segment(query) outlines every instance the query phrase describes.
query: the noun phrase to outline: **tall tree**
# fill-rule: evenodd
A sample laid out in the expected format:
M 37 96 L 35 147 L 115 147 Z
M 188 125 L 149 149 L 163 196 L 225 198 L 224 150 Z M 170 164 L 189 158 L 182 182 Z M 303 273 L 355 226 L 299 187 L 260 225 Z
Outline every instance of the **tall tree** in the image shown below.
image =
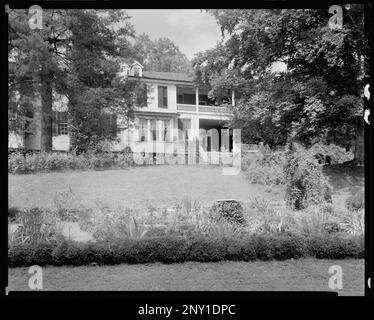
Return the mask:
M 153 41 L 149 38 L 149 36 L 144 33 L 138 36 L 134 45 L 134 50 L 137 56 L 137 59 L 145 66 L 145 70 L 154 71 L 186 73 L 192 73 L 192 66 L 186 55 L 182 53 L 177 45 L 167 38 L 163 38 Z
M 363 34 L 363 6 L 359 5 L 343 6 L 343 28 L 329 29 L 328 22 L 331 16 L 327 10 L 304 9 L 298 10 L 211 10 L 224 34 L 224 39 L 217 48 L 198 55 L 194 61 L 197 79 L 212 86 L 212 94 L 223 88 L 237 88 L 243 92 L 243 98 L 235 108 L 235 125 L 241 125 L 250 140 L 264 140 L 273 145 L 281 144 L 294 139 L 308 145 L 320 140 L 327 142 L 335 142 L 348 148 L 355 147 L 355 159 L 359 162 L 363 162 L 363 124 L 362 120 L 363 108 L 362 98 L 364 73 L 364 58 L 368 53 Z M 285 72 L 271 72 L 274 63 L 283 62 L 288 67 Z
M 30 18 L 27 10 L 8 10 L 9 20 L 8 27 L 9 35 L 8 42 L 9 64 L 9 96 L 16 99 L 20 98 L 22 103 L 26 102 L 30 107 L 35 105 L 40 98 L 41 110 L 29 110 L 34 113 L 37 111 L 41 114 L 42 119 L 41 124 L 41 151 L 47 151 L 52 149 L 52 85 L 55 78 L 60 72 L 57 51 L 56 31 L 59 27 L 60 21 L 56 22 L 55 18 L 58 11 L 46 12 L 43 16 L 43 24 L 42 29 L 31 29 L 28 23 Z M 10 103 L 11 106 L 18 103 Z M 39 95 L 35 94 L 39 91 Z
M 50 151 L 52 147 L 52 112 L 53 90 L 68 97 L 69 112 L 72 118 L 71 129 L 72 127 L 73 144 L 83 143 L 86 147 L 89 139 L 93 140 L 115 136 L 108 132 L 108 127 L 103 120 L 107 118 L 106 110 L 128 115 L 133 105 L 136 82 L 118 78 L 118 72 L 122 61 L 130 57 L 132 53 L 129 38 L 135 34 L 124 10 L 43 10 L 43 22 L 42 29 L 31 30 L 28 25 L 29 16 L 27 10 L 10 10 L 9 15 L 9 43 L 10 79 L 9 88 L 12 97 L 16 91 L 32 100 L 39 94 L 41 102 L 41 151 Z M 86 140 L 82 139 L 85 135 Z

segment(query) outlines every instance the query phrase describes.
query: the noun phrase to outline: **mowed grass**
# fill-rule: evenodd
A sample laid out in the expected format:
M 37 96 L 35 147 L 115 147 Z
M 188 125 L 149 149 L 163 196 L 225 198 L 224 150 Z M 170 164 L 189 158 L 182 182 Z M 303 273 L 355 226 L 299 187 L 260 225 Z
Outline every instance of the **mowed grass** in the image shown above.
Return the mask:
M 49 208 L 53 207 L 53 199 L 57 192 L 66 191 L 71 188 L 74 193 L 83 205 L 91 207 L 98 200 L 111 206 L 141 207 L 154 206 L 172 206 L 188 197 L 206 204 L 217 199 L 230 198 L 247 201 L 249 196 L 264 196 L 266 187 L 249 184 L 243 175 L 222 175 L 222 167 L 211 166 L 158 165 L 160 166 L 138 167 L 122 170 L 88 171 L 79 171 L 44 173 L 25 175 L 9 175 L 9 202 L 11 206 L 26 207 L 36 207 Z M 275 201 L 283 201 L 282 191 L 276 190 L 269 196 Z
M 151 206 L 164 207 L 172 206 L 186 198 L 199 201 L 205 206 L 216 199 L 233 198 L 243 201 L 248 201 L 249 197 L 263 197 L 274 203 L 284 203 L 284 188 L 279 186 L 268 187 L 250 184 L 242 174 L 234 175 L 222 175 L 222 167 L 212 166 L 162 165 L 156 166 L 138 167 L 121 170 L 89 171 L 77 171 L 44 173 L 25 175 L 9 175 L 9 206 L 53 208 L 56 193 L 66 191 L 70 188 L 83 206 L 93 207 L 95 200 L 110 206 L 122 206 L 134 208 Z M 363 168 L 350 169 L 331 166 L 332 167 L 324 167 L 324 172 L 333 188 L 333 204 L 343 208 L 346 198 L 364 186 L 364 172 Z
M 167 290 L 186 291 L 192 290 L 201 291 L 274 291 L 278 290 L 285 291 L 334 291 L 329 288 L 329 266 L 337 265 L 341 266 L 343 271 L 343 290 L 335 290 L 341 295 L 355 296 L 364 294 L 364 260 L 320 260 L 310 258 L 298 260 L 274 261 L 200 263 L 192 262 L 168 265 L 162 264 L 102 266 L 66 267 L 43 267 L 43 290 L 105 290 L 114 291 L 118 290 L 127 291 Z M 28 268 L 9 268 L 8 285 L 8 290 L 29 290 L 28 285 Z

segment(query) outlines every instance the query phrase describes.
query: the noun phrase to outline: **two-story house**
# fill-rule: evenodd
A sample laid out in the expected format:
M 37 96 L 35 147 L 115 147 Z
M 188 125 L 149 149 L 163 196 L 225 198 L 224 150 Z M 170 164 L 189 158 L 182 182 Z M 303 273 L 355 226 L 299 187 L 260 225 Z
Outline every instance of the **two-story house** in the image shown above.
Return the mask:
M 228 129 L 223 131 L 225 139 L 222 139 L 221 130 L 227 127 L 227 121 L 232 118 L 231 106 L 237 99 L 234 90 L 228 92 L 227 96 L 220 101 L 212 101 L 208 96 L 209 89 L 196 85 L 191 77 L 186 74 L 166 72 L 156 72 L 143 70 L 141 63 L 136 62 L 128 67 L 128 77 L 136 77 L 147 85 L 147 106 L 135 109 L 133 127 L 120 133 L 121 142 L 114 147 L 119 150 L 128 145 L 135 151 L 149 153 L 163 153 L 170 154 L 176 151 L 184 140 L 193 141 L 200 140 L 200 153 L 221 150 L 232 151 L 233 145 L 232 133 Z
M 208 98 L 208 88 L 200 87 L 195 84 L 190 76 L 178 73 L 146 71 L 138 61 L 125 68 L 125 76 L 137 78 L 146 84 L 147 92 L 147 106 L 135 108 L 133 121 L 129 128 L 118 132 L 119 142 L 113 145 L 113 152 L 122 150 L 129 145 L 134 152 L 173 154 L 186 140 L 190 142 L 200 140 L 200 155 L 206 152 L 225 150 L 232 151 L 233 145 L 232 133 L 228 130 L 223 130 L 221 136 L 221 130 L 227 128 L 226 123 L 232 116 L 231 107 L 238 98 L 233 90 L 228 92 L 227 96 L 220 101 L 214 101 Z M 61 106 L 55 112 L 54 125 L 53 150 L 69 150 L 69 134 L 66 110 Z M 39 149 L 40 132 L 36 131 L 28 140 L 23 142 L 25 148 Z M 9 147 L 14 147 L 15 136 L 9 140 Z M 124 119 L 117 118 L 119 123 Z

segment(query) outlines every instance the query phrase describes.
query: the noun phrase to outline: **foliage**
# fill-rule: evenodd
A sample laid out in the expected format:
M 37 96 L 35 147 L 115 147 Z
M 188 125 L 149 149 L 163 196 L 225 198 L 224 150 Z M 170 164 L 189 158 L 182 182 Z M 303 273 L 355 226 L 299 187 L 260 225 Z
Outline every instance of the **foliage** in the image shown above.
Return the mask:
M 11 246 L 19 244 L 36 243 L 47 243 L 57 241 L 58 237 L 60 236 L 55 224 L 54 221 L 50 221 L 45 217 L 46 213 L 41 209 L 37 208 L 33 208 L 27 211 L 26 211 L 21 214 L 17 215 L 17 219 L 15 221 L 16 229 L 8 234 L 8 244 Z
M 69 221 L 74 222 L 77 220 L 76 213 L 85 209 L 80 205 L 79 200 L 73 191 L 70 186 L 66 191 L 63 190 L 56 193 L 53 199 L 53 201 L 55 208 L 55 213 L 61 221 Z
M 32 153 L 24 156 L 22 153 L 13 153 L 8 156 L 8 173 L 19 174 L 41 172 L 45 172 L 69 170 L 83 170 L 92 169 L 96 170 L 112 168 L 126 168 L 135 165 L 132 155 L 132 152 L 127 149 L 120 153 L 108 152 L 95 153 L 93 150 L 79 155 L 73 153 L 51 152 Z
M 245 220 L 243 214 L 243 208 L 239 201 L 232 200 L 224 200 L 220 201 L 216 201 L 209 210 L 209 214 L 210 218 L 214 221 L 218 221 L 222 220 L 230 223 L 237 224 L 244 224 Z
M 363 210 L 364 208 L 364 197 L 365 197 L 363 189 L 361 189 L 346 199 L 346 206 L 348 210 L 352 211 L 356 211 Z
M 316 155 L 321 155 L 326 158 L 328 156 L 331 160 L 331 164 L 341 164 L 345 162 L 349 161 L 353 159 L 353 153 L 348 151 L 346 151 L 346 149 L 334 144 L 327 145 L 319 143 L 315 144 L 309 149 L 311 153 L 315 154 Z
M 275 152 L 263 153 L 259 151 L 250 165 L 244 168 L 244 173 L 246 177 L 250 183 L 266 185 L 268 186 L 284 184 L 284 180 L 283 167 L 285 163 L 285 157 L 284 153 L 280 152 Z
M 339 226 L 342 231 L 349 234 L 356 235 L 363 235 L 365 231 L 365 217 L 364 210 L 359 210 L 357 211 L 348 211 L 343 221 L 344 222 L 339 223 Z
M 41 151 L 52 151 L 52 109 L 55 93 L 65 96 L 68 101 L 68 108 L 70 119 L 69 128 L 73 138 L 71 143 L 86 152 L 89 136 L 92 140 L 109 139 L 113 137 L 113 126 L 108 126 L 107 115 L 109 110 L 129 118 L 135 98 L 133 93 L 138 81 L 128 81 L 118 77 L 119 66 L 124 59 L 133 58 L 129 39 L 134 36 L 134 31 L 124 10 L 67 10 L 43 9 L 42 29 L 35 31 L 28 26 L 29 14 L 28 9 L 8 9 L 9 19 L 8 29 L 9 35 L 8 49 L 9 71 L 8 89 L 11 99 L 10 108 L 13 113 L 20 115 L 19 119 L 24 121 L 24 114 L 30 111 L 41 111 Z
M 192 66 L 189 60 L 171 40 L 167 38 L 163 38 L 153 41 L 149 38 L 149 36 L 143 33 L 137 37 L 134 46 L 134 50 L 140 63 L 143 65 L 146 71 L 168 72 L 185 73 L 192 73 Z
M 248 225 L 246 227 L 246 232 L 256 235 L 259 234 L 268 234 L 285 233 L 290 231 L 290 226 L 287 215 L 280 210 L 276 210 L 272 204 L 264 198 L 251 198 L 248 206 L 246 214 L 246 220 L 248 221 Z
M 331 202 L 331 188 L 323 174 L 321 165 L 319 165 L 316 158 L 307 150 L 301 149 L 290 153 L 289 153 L 284 170 L 286 183 L 286 202 L 291 208 L 299 210 L 307 207 L 311 204 L 317 204 L 325 202 Z
M 9 267 L 17 267 L 35 265 L 88 265 L 94 263 L 102 265 L 108 264 L 131 263 L 131 264 L 156 262 L 169 263 L 179 263 L 187 261 L 214 262 L 228 260 L 244 261 L 261 260 L 275 260 L 296 259 L 310 256 L 323 259 L 364 258 L 364 244 L 363 237 L 354 237 L 344 238 L 336 236 L 305 237 L 284 235 L 276 236 L 252 236 L 239 239 L 228 238 L 224 239 L 218 239 L 202 237 L 195 237 L 191 238 L 163 236 L 146 239 L 123 239 L 110 244 L 105 242 L 89 243 L 84 244 L 71 241 L 65 241 L 58 243 L 43 243 L 19 245 L 11 247 L 8 251 L 8 261 Z
M 283 145 L 292 140 L 296 140 L 308 146 L 320 141 L 327 144 L 334 143 L 348 149 L 354 147 L 356 160 L 362 161 L 363 110 L 362 93 L 367 76 L 365 72 L 369 53 L 368 46 L 363 35 L 364 10 L 361 4 L 341 6 L 345 18 L 342 29 L 329 29 L 328 23 L 331 16 L 326 9 L 266 9 L 244 10 L 220 9 L 208 10 L 216 19 L 222 31 L 222 41 L 214 48 L 198 54 L 193 61 L 196 77 L 199 82 L 211 88 L 210 95 L 218 96 L 224 91 L 234 89 L 241 94 L 241 99 L 233 108 L 234 116 L 231 127 L 242 129 L 242 138 L 244 143 L 255 143 L 262 141 L 272 146 Z
M 21 213 L 21 210 L 17 207 L 13 207 L 13 206 L 8 208 L 8 218 L 10 221 L 15 220 L 17 216 Z
M 83 228 L 92 233 L 94 239 L 101 241 L 114 241 L 117 239 L 125 239 L 129 238 L 134 239 L 139 239 L 144 237 L 148 231 L 148 228 L 143 225 L 145 224 L 139 224 L 135 217 L 131 215 L 131 210 L 122 210 L 119 208 L 116 210 L 112 210 L 105 206 L 98 204 L 96 210 L 90 213 L 90 218 L 83 223 Z

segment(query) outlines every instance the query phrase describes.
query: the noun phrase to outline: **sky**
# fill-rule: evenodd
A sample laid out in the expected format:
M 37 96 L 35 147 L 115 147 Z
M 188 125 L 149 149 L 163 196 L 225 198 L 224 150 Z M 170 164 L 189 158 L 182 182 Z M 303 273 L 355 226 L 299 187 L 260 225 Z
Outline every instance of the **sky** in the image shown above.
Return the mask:
M 166 37 L 173 41 L 188 58 L 192 59 L 195 53 L 212 48 L 221 38 L 221 32 L 214 17 L 210 14 L 198 9 L 155 9 L 151 10 L 147 9 L 131 9 L 125 10 L 128 15 L 132 17 L 131 22 L 134 26 L 135 30 L 138 35 L 144 32 L 153 40 L 157 39 L 161 37 Z

